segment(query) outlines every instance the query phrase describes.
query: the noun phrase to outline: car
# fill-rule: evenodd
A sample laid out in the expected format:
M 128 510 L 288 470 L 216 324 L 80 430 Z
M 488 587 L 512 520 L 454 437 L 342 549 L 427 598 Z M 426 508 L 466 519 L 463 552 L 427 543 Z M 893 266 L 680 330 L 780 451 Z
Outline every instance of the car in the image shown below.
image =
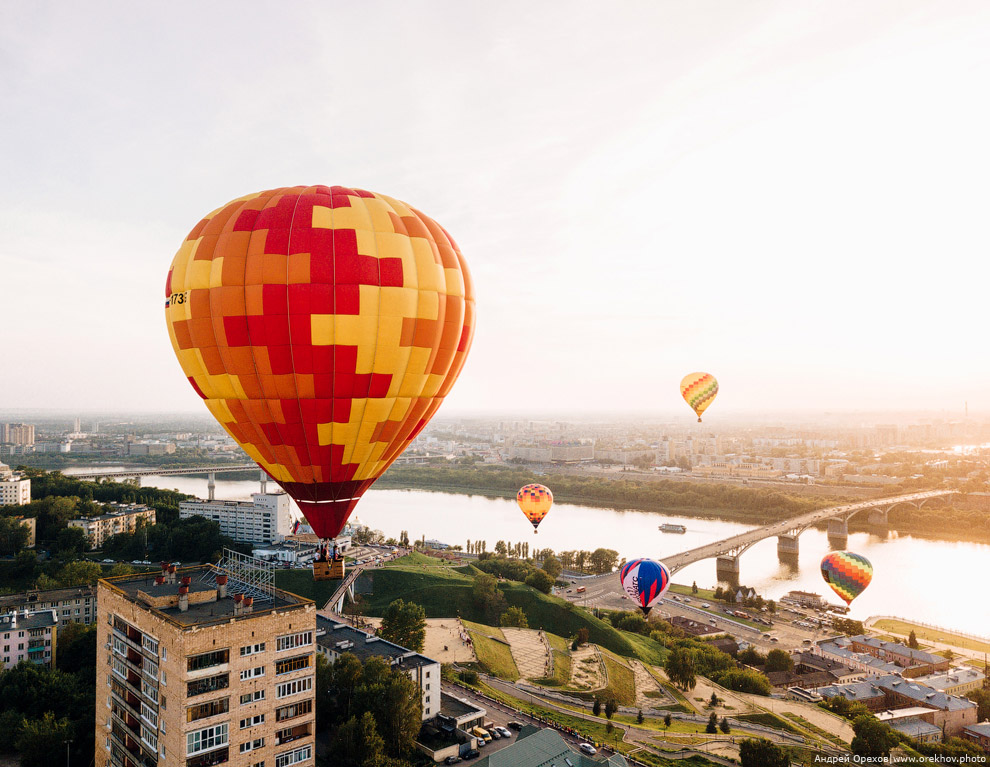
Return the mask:
M 464 753 L 463 758 L 465 760 L 469 760 L 477 758 L 480 756 L 480 752 L 475 749 L 471 749 Z
M 597 753 L 597 749 L 589 743 L 581 743 L 578 747 L 580 751 L 588 755 L 594 755 Z
M 717 625 L 717 620 L 714 618 L 710 618 L 708 622 L 712 625 Z
M 625 600 L 628 599 L 628 596 L 624 594 L 622 596 L 621 594 L 621 599 Z
M 102 560 L 103 563 L 113 564 L 115 561 L 115 560 L 107 558 Z
M 770 639 L 771 637 L 771 635 L 767 633 L 762 634 L 762 638 L 766 639 Z
M 701 607 L 707 609 L 711 608 L 711 605 L 708 603 L 703 603 L 702 602 Z
M 497 740 L 503 737 L 499 729 L 495 727 L 490 727 L 492 728 L 488 728 L 488 731 L 492 738 L 492 739 Z
M 572 593 L 572 589 L 566 589 L 566 592 L 564 593 Z
M 508 727 L 513 730 L 519 730 L 523 729 L 524 725 L 522 723 L 515 721 L 508 722 Z
M 680 602 L 681 600 L 678 596 L 674 595 L 671 597 L 673 601 L 675 601 Z
M 495 728 L 502 736 L 507 738 L 512 736 L 512 732 L 504 727 L 499 726 Z
M 811 640 L 812 639 L 804 639 L 802 642 L 803 645 L 809 645 L 812 643 Z
M 692 600 L 688 597 L 684 597 L 683 600 L 683 602 L 687 604 L 691 604 Z
M 143 561 L 139 560 L 133 560 L 132 559 L 131 564 L 136 565 L 141 565 Z
M 459 763 L 463 761 L 460 756 L 453 755 L 447 757 L 444 761 L 444 765 L 451 765 Z
M 777 637 L 771 637 L 770 641 L 773 643 L 778 643 L 778 641 L 779 641 Z

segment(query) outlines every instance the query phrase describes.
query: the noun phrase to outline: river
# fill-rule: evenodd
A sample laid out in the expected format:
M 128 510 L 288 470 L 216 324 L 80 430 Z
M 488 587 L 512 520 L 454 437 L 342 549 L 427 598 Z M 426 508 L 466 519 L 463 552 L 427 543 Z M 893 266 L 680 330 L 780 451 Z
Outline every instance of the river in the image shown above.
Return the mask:
M 528 541 L 534 547 L 562 550 L 613 548 L 624 558 L 645 557 L 660 558 L 740 533 L 751 526 L 735 522 L 557 503 L 535 535 L 513 500 L 412 490 L 372 489 L 366 493 L 355 513 L 361 521 L 395 539 L 405 529 L 414 540 L 426 536 L 454 545 L 485 538 L 490 551 L 497 540 Z M 990 637 L 990 614 L 981 604 L 983 577 L 990 558 L 990 545 L 924 539 L 891 532 L 887 538 L 865 533 L 850 534 L 847 548 L 865 555 L 873 564 L 875 573 L 872 585 L 854 602 L 850 616 L 861 620 L 872 615 L 894 615 Z M 821 557 L 830 550 L 825 532 L 809 529 L 800 536 L 800 556 L 798 566 L 780 564 L 776 551 L 776 538 L 765 539 L 743 554 L 740 560 L 740 581 L 765 597 L 777 599 L 793 588 L 821 593 L 831 602 L 840 602 L 822 580 L 818 567 Z M 173 489 L 201 497 L 207 496 L 207 479 L 187 476 L 143 476 L 142 485 Z M 675 582 L 714 588 L 716 583 L 715 560 L 698 562 L 676 573 Z M 228 481 L 217 477 L 216 497 L 222 499 L 246 499 L 260 488 L 257 481 Z M 686 525 L 686 534 L 663 534 L 657 528 L 661 520 Z

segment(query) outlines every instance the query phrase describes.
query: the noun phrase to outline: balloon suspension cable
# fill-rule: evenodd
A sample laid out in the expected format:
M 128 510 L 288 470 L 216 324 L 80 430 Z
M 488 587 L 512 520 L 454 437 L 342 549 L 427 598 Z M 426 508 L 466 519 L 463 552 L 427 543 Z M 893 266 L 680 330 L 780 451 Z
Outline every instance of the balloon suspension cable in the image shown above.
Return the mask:
M 651 607 L 647 606 L 640 606 L 640 609 L 645 617 L 648 617 L 651 610 Z

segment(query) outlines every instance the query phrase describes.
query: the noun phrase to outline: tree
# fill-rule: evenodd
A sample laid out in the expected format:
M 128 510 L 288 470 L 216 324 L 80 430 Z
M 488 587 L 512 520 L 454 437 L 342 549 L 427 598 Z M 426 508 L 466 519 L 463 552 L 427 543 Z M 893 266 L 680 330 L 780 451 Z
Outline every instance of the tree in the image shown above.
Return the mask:
M 330 710 L 338 716 L 338 721 L 349 718 L 352 713 L 354 696 L 363 672 L 363 668 L 359 659 L 352 653 L 344 652 L 333 663 L 330 679 L 329 689 L 336 705 Z M 320 710 L 318 701 L 318 715 Z
M 372 713 L 383 735 L 386 753 L 393 757 L 397 757 L 413 748 L 416 736 L 422 725 L 422 696 L 417 686 L 404 670 L 389 667 L 381 658 L 372 658 L 365 665 L 365 677 L 363 689 L 359 690 L 358 700 Z M 376 673 L 376 659 L 381 664 L 382 670 Z
M 385 743 L 378 731 L 375 719 L 371 712 L 366 711 L 360 718 L 351 717 L 338 729 L 333 741 L 333 753 L 339 763 L 348 767 L 371 767 L 380 763 L 384 755 Z
M 722 686 L 734 691 L 766 696 L 770 696 L 771 688 L 768 678 L 757 671 L 740 669 L 732 669 L 711 674 L 712 680 Z
M 667 657 L 664 668 L 671 682 L 680 689 L 686 691 L 692 689 L 696 686 L 694 659 L 690 652 L 682 648 L 675 648 Z
M 22 522 L 11 517 L 0 517 L 0 555 L 6 556 L 19 554 L 27 542 L 30 534 L 28 527 Z
M 974 701 L 978 704 L 976 721 L 980 722 L 987 721 L 990 717 L 990 690 L 984 689 L 978 689 L 972 691 L 967 694 L 968 698 Z
M 789 767 L 790 761 L 785 751 L 770 741 L 762 738 L 756 739 L 746 738 L 740 745 L 740 761 L 741 767 Z
M 606 701 L 604 709 L 605 714 L 607 719 L 611 719 L 614 714 L 618 711 L 618 706 L 616 701 L 614 697 L 609 697 Z
M 545 570 L 535 570 L 523 581 L 528 585 L 545 594 L 549 594 L 554 584 L 554 580 Z
M 493 575 L 486 573 L 481 573 L 475 577 L 472 589 L 473 599 L 475 603 L 485 614 L 492 624 L 496 623 L 499 617 L 507 608 L 505 597 L 497 587 L 497 582 Z
M 58 573 L 55 580 L 63 587 L 72 587 L 93 584 L 101 577 L 102 572 L 99 564 L 89 561 L 80 560 L 67 563 Z
M 560 561 L 552 554 L 543 559 L 542 568 L 549 576 L 555 580 L 561 573 L 563 568 Z
M 86 676 L 95 682 L 95 666 L 93 660 L 97 656 L 96 645 L 97 625 L 87 625 L 77 622 L 70 622 L 63 628 L 58 630 L 57 644 L 56 667 L 60 670 L 70 673 L 76 673 L 85 670 Z
M 55 547 L 55 555 L 61 558 L 69 559 L 89 549 L 89 541 L 85 532 L 82 528 L 74 527 L 67 527 L 57 532 Z
M 770 614 L 776 614 L 776 604 L 774 600 L 769 600 L 767 603 L 767 609 Z
M 671 726 L 672 720 L 672 716 L 669 712 L 664 715 L 663 721 L 665 730 Z
M 584 627 L 578 629 L 575 638 L 578 646 L 584 645 L 588 643 L 590 639 L 590 634 L 588 628 Z
M 600 716 L 602 707 L 600 699 L 596 697 L 593 703 L 593 715 Z
M 643 725 L 642 724 L 644 723 L 645 719 L 642 709 L 639 709 L 637 713 L 637 720 L 636 718 L 637 724 Z
M 507 556 L 507 547 L 505 541 L 500 540 L 496 542 L 494 551 L 497 555 L 502 556 Z
M 406 648 L 418 652 L 422 652 L 425 642 L 426 619 L 424 609 L 418 604 L 397 599 L 391 603 L 385 612 L 378 633 L 380 637 Z
M 890 726 L 867 714 L 858 716 L 853 722 L 853 727 L 855 735 L 850 745 L 853 755 L 867 757 L 888 757 L 891 748 L 898 744 L 899 738 L 897 734 Z
M 725 734 L 729 734 L 731 730 L 731 726 L 728 721 L 727 717 L 723 717 L 719 724 L 719 728 L 721 732 Z
M 614 569 L 618 561 L 618 552 L 611 549 L 599 548 L 590 554 L 590 560 L 593 572 L 597 574 L 602 574 L 610 572 Z
M 717 715 L 713 711 L 709 717 L 708 722 L 706 726 L 706 733 L 710 734 L 714 734 L 717 732 L 718 720 Z
M 713 708 L 717 707 L 719 703 L 719 699 L 716 692 L 713 691 L 709 701 L 709 707 Z
M 753 666 L 760 666 L 764 665 L 766 661 L 766 657 L 761 654 L 753 645 L 751 645 L 738 653 L 737 658 L 742 664 Z
M 58 764 L 65 754 L 67 742 L 72 736 L 71 722 L 66 718 L 56 719 L 52 712 L 46 711 L 40 719 L 25 720 L 22 725 L 20 734 L 16 741 L 16 746 L 21 758 L 22 764 L 31 765 Z
M 911 630 L 909 634 L 908 640 L 908 644 L 909 648 L 914 649 L 919 649 L 920 645 L 919 645 L 915 631 Z
M 692 586 L 692 594 L 697 594 L 698 592 L 698 587 L 696 581 L 693 581 Z
M 779 649 L 771 649 L 766 656 L 765 669 L 766 672 L 782 671 L 792 672 L 794 668 L 794 663 L 790 654 L 783 650 Z
M 507 627 L 528 628 L 528 621 L 525 613 L 520 607 L 510 607 L 505 611 L 500 618 L 500 626 Z

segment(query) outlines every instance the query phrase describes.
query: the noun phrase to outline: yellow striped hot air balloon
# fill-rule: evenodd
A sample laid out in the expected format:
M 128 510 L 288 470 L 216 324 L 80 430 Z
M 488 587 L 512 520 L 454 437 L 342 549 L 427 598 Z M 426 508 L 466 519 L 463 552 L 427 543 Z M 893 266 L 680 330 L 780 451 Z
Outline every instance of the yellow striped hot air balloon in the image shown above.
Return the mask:
M 683 398 L 698 416 L 698 423 L 702 421 L 701 414 L 710 406 L 718 392 L 718 382 L 712 374 L 701 372 L 695 372 L 684 377 L 680 384 L 680 391 Z

